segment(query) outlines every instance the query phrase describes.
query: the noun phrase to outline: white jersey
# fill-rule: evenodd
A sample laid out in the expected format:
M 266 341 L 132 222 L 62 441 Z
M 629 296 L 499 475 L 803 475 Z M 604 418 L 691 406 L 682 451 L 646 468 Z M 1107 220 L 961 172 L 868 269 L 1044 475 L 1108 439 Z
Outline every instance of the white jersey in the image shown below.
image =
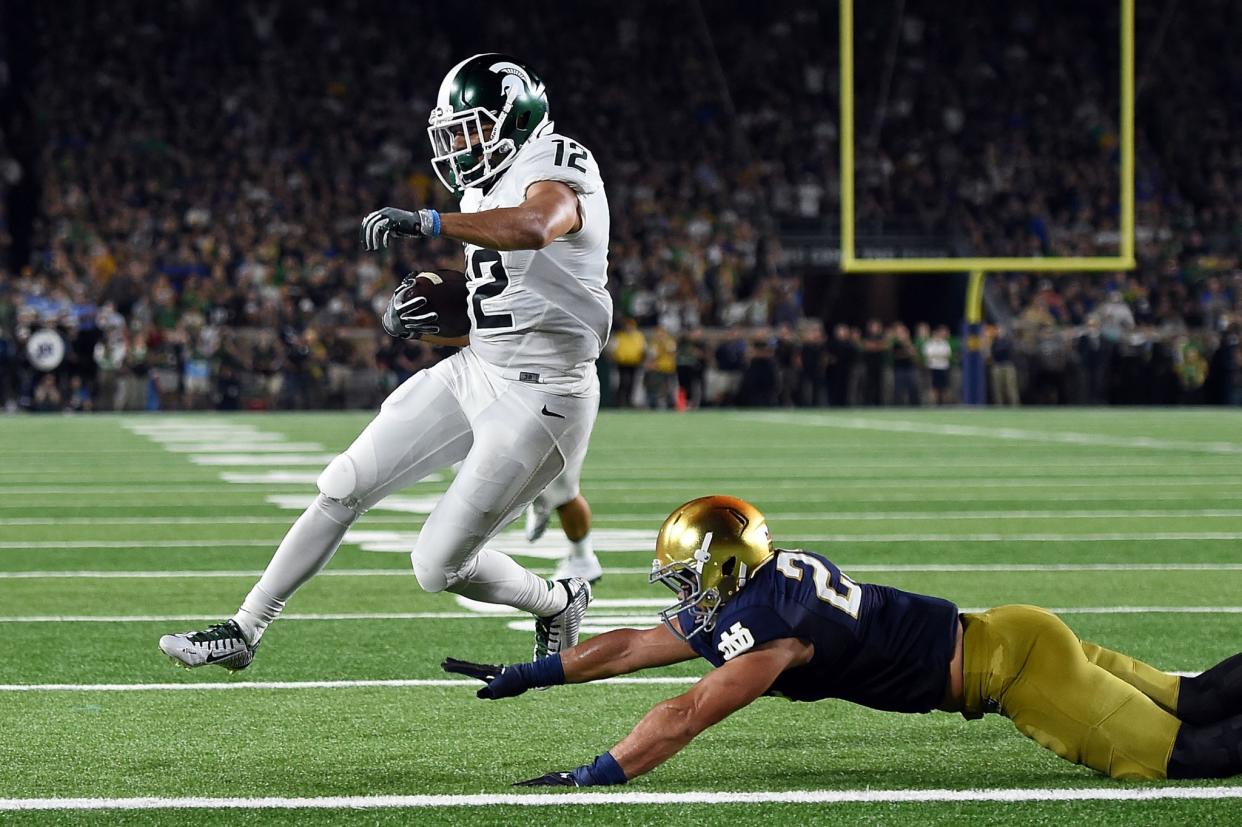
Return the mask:
M 568 185 L 577 195 L 582 228 L 559 238 L 542 250 L 495 251 L 468 244 L 465 249 L 471 320 L 470 348 L 484 363 L 505 378 L 544 386 L 558 394 L 579 395 L 591 392 L 595 384 L 595 362 L 607 340 L 612 318 L 612 299 L 606 287 L 610 216 L 603 184 L 593 155 L 577 142 L 551 131 L 524 144 L 515 160 L 486 194 L 479 188 L 467 189 L 459 207 L 465 213 L 520 206 L 531 184 L 552 180 Z
M 923 354 L 928 368 L 932 370 L 948 370 L 951 362 L 951 346 L 948 341 L 933 338 L 926 341 L 923 346 Z

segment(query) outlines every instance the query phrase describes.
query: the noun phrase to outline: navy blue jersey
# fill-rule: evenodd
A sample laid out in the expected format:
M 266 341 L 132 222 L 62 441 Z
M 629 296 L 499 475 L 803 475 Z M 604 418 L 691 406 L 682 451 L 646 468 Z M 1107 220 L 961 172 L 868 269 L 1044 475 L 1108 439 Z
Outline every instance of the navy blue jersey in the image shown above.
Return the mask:
M 800 638 L 815 646 L 811 662 L 783 672 L 768 692 L 804 702 L 836 697 L 883 711 L 929 712 L 942 702 L 956 639 L 958 607 L 945 600 L 851 580 L 826 558 L 809 552 L 778 550 L 775 557 L 763 565 L 747 584 L 717 615 L 715 628 L 689 638 L 696 652 L 717 667 L 758 645 L 781 638 Z M 678 617 L 683 630 L 694 628 L 688 609 Z

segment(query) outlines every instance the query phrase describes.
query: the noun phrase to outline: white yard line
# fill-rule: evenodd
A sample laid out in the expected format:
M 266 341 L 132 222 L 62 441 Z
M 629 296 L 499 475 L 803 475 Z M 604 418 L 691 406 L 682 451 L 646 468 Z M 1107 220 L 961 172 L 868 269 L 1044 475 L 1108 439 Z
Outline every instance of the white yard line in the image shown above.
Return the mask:
M 738 804 L 958 803 L 963 802 L 1019 803 L 1026 802 L 1101 801 L 1214 800 L 1242 798 L 1242 786 L 1185 787 L 1175 786 L 1135 787 L 1110 786 L 1089 788 L 1070 787 L 962 790 L 938 789 L 908 789 L 806 790 L 735 792 L 714 790 L 671 793 L 623 790 L 582 792 L 471 794 L 232 798 L 178 797 L 0 799 L 0 810 L 117 810 L 184 809 L 358 809 L 437 808 L 496 806 L 546 807 L 551 806 Z
M 1242 563 L 1157 563 L 973 564 L 839 564 L 846 572 L 891 573 L 954 573 L 1017 572 L 1040 573 L 1075 572 L 1140 572 L 1144 571 L 1191 572 L 1242 571 Z M 149 570 L 127 571 L 85 570 L 68 571 L 31 570 L 27 571 L 0 571 L 0 580 L 15 579 L 179 579 L 258 578 L 264 573 L 260 570 Z M 407 577 L 415 574 L 411 568 L 342 569 L 321 570 L 315 577 Z M 642 567 L 604 567 L 603 574 L 621 576 L 640 575 L 645 578 L 649 570 Z M 531 569 L 547 573 L 552 569 Z
M 1113 447 L 1129 449 L 1139 448 L 1225 455 L 1242 455 L 1242 444 L 1230 442 L 1200 442 L 1143 437 L 1130 437 L 1078 432 L 1046 431 L 1016 428 L 961 425 L 859 417 L 805 416 L 777 413 L 739 414 L 742 419 L 771 423 L 839 429 L 955 436 L 1010 441 Z
M 282 622 L 297 621 L 349 621 L 517 619 L 529 618 L 527 614 L 507 609 L 493 613 L 480 613 L 472 611 L 450 612 L 351 612 L 329 613 L 289 613 L 281 616 Z M 217 614 L 180 614 L 176 615 L 46 615 L 0 616 L 0 623 L 146 623 L 150 622 L 181 623 L 218 619 Z M 1054 607 L 1047 610 L 1059 615 L 1138 614 L 1242 614 L 1242 606 L 1103 606 L 1099 607 Z M 670 601 L 666 599 L 638 599 L 613 601 L 630 608 L 665 608 Z M 589 612 L 586 619 L 595 624 L 602 624 L 619 620 L 636 621 L 636 616 Z M 962 612 L 982 612 L 991 607 L 963 607 Z M 656 617 L 640 617 L 651 625 L 656 625 Z

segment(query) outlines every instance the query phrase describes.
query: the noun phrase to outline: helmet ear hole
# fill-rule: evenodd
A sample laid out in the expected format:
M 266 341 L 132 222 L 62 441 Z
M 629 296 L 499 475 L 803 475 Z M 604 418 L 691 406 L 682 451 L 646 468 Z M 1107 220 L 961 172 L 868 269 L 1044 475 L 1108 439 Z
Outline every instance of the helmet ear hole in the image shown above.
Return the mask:
M 732 577 L 737 566 L 737 557 L 731 557 L 721 566 L 721 574 L 726 577 Z
M 517 130 L 524 130 L 528 127 L 532 113 L 529 111 L 523 111 L 518 117 L 515 125 Z

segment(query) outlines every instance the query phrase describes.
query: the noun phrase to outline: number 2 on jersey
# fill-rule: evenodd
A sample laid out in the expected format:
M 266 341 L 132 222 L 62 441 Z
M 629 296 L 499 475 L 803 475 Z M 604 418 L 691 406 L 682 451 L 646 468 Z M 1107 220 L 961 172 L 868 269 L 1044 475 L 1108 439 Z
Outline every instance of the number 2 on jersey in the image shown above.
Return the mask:
M 795 581 L 802 581 L 804 568 L 811 572 L 816 594 L 819 599 L 856 618 L 861 607 L 862 597 L 862 589 L 843 573 L 839 574 L 837 588 L 832 587 L 832 572 L 818 559 L 805 553 L 786 551 L 780 551 L 777 556 L 777 567 L 780 573 Z
M 505 329 L 514 327 L 514 317 L 508 313 L 486 313 L 482 306 L 483 299 L 497 297 L 508 287 L 509 280 L 502 263 L 500 253 L 491 249 L 477 248 L 471 252 L 467 276 L 471 282 L 484 281 L 472 291 L 472 308 L 475 329 Z

